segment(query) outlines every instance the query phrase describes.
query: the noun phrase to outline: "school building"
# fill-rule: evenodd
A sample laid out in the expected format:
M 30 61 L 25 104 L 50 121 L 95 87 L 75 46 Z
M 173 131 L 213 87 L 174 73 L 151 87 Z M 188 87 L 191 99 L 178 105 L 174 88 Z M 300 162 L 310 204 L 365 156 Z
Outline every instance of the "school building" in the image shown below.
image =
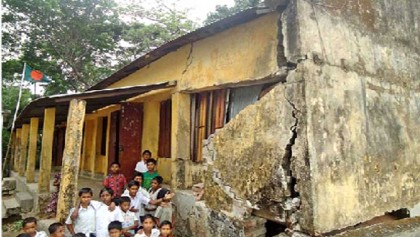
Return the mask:
M 176 207 L 177 231 L 183 236 L 265 236 L 267 232 L 299 233 L 303 236 L 327 233 L 355 225 L 394 210 L 410 208 L 420 202 L 419 187 L 420 115 L 419 70 L 419 36 L 410 34 L 417 16 L 409 13 L 415 1 L 384 5 L 377 1 L 365 1 L 361 4 L 345 1 L 351 8 L 340 8 L 340 1 L 324 1 L 289 0 L 285 1 L 266 1 L 267 7 L 249 9 L 199 29 L 167 43 L 137 59 L 84 92 L 39 98 L 28 105 L 19 116 L 14 134 L 13 161 L 14 171 L 29 183 L 37 182 L 39 194 L 50 192 L 51 168 L 61 166 L 62 180 L 58 217 L 60 221 L 74 202 L 78 175 L 99 179 L 107 175 L 109 164 L 118 161 L 125 176 L 130 179 L 143 150 L 149 149 L 158 163 L 157 170 L 176 193 L 174 203 Z M 42 134 L 39 176 L 35 181 L 36 143 L 37 134 Z M 204 183 L 204 200 L 197 201 L 189 190 L 196 183 Z

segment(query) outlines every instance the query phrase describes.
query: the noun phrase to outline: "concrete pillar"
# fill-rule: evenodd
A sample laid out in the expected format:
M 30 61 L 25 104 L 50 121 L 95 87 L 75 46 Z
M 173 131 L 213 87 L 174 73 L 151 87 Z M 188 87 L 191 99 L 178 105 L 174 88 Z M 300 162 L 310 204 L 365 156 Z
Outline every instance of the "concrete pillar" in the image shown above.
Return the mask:
M 20 141 L 21 131 L 23 131 L 19 128 L 14 132 L 15 134 L 13 145 L 13 171 L 17 172 L 18 171 L 19 157 L 19 153 Z
M 61 179 L 57 210 L 57 215 L 56 217 L 59 222 L 63 222 L 68 215 L 70 208 L 75 205 L 78 189 L 77 185 L 78 179 L 82 143 L 81 142 L 83 134 L 83 127 L 85 116 L 86 101 L 73 99 L 70 103 L 67 121 L 67 125 L 63 158 L 61 173 Z
M 182 188 L 186 187 L 186 181 L 190 179 L 191 173 L 187 174 L 184 169 L 189 162 L 190 156 L 190 109 L 191 103 L 190 94 L 176 93 L 172 95 L 172 118 L 171 151 L 171 158 L 172 162 L 171 167 L 171 189 Z M 178 162 L 178 159 L 185 161 L 183 162 Z M 180 169 L 184 170 L 184 172 L 179 172 Z M 185 174 L 185 177 L 180 175 Z
M 21 128 L 17 128 L 16 131 L 15 143 L 14 156 L 14 161 L 13 170 L 16 172 L 18 172 L 20 159 L 21 140 L 21 133 L 22 129 Z
M 26 173 L 27 183 L 31 183 L 35 182 L 35 166 L 36 158 L 37 144 L 38 130 L 39 122 L 39 118 L 31 118 L 30 123 L 30 129 L 28 155 L 28 160 L 26 169 Z
M 23 124 L 22 128 L 21 141 L 21 149 L 19 163 L 18 168 L 19 166 L 18 173 L 19 171 L 19 176 L 24 176 L 25 174 L 26 163 L 27 157 L 27 151 L 29 132 L 29 124 Z
M 53 142 L 55 123 L 55 116 L 56 108 L 46 108 L 44 111 L 44 118 L 42 138 L 41 153 L 41 160 L 39 176 L 38 189 L 38 193 L 46 192 L 50 191 L 51 167 L 52 163 L 52 152 Z
M 91 177 L 94 178 L 96 163 L 96 153 L 97 139 L 98 123 L 98 119 L 97 117 L 92 120 L 92 140 L 90 144 L 91 145 L 89 149 L 89 160 L 90 166 L 92 169 Z
M 14 157 L 16 146 L 16 131 L 12 131 L 11 136 L 11 141 L 9 154 L 7 154 L 10 158 L 8 161 L 6 156 L 6 160 L 10 163 L 6 164 L 10 167 L 9 168 L 10 171 L 14 169 L 15 159 L 15 155 Z

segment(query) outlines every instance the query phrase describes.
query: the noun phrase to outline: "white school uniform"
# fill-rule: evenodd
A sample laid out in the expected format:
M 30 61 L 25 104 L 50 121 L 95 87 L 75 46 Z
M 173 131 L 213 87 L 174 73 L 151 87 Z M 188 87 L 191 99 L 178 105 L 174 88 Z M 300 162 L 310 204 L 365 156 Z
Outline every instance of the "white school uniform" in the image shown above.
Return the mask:
M 108 226 L 112 221 L 118 221 L 123 222 L 124 220 L 121 211 L 118 207 L 114 209 L 116 210 L 110 211 L 108 206 L 106 204 L 102 204 L 96 211 L 96 237 L 109 237 Z
M 91 205 L 90 205 L 86 208 L 80 207 L 78 216 L 74 222 L 72 221 L 70 217 L 73 212 L 76 208 L 72 208 L 69 213 L 70 213 L 65 223 L 66 224 L 73 224 L 75 234 L 76 233 L 82 233 L 88 236 L 92 233 L 95 233 L 96 223 L 95 212 L 95 208 Z
M 74 229 L 75 233 L 84 233 L 87 237 L 91 233 L 95 233 L 96 227 L 96 210 L 104 203 L 93 200 L 92 200 L 87 208 L 80 207 L 79 212 L 78 218 L 73 222 L 70 217 L 73 212 L 75 208 L 72 208 L 69 213 L 69 215 L 65 223 L 66 224 L 73 224 Z
M 45 233 L 47 232 L 41 231 L 37 231 L 35 235 L 35 237 L 47 237 L 49 236 Z
M 157 229 L 152 229 L 150 237 L 159 237 L 160 233 L 161 232 Z M 133 237 L 149 237 L 145 234 L 143 233 L 141 234 L 137 234 Z
M 141 193 L 137 192 L 136 196 L 134 197 L 129 196 L 131 195 L 121 195 L 123 196 L 127 196 L 131 199 L 130 208 L 133 207 L 136 209 L 140 210 L 136 212 L 135 211 L 136 216 L 140 216 L 140 212 L 141 204 L 146 204 L 150 202 L 150 199 L 142 195 Z
M 139 220 L 138 216 L 133 212 L 129 211 L 125 212 L 121 210 L 121 213 L 124 220 L 122 223 L 122 227 L 125 228 L 129 227 L 135 224 L 134 223 L 134 222 Z M 129 233 L 131 233 L 133 235 L 135 234 L 135 230 L 130 230 Z
M 141 202 L 140 205 L 138 214 L 140 214 L 136 217 L 142 216 L 146 215 L 145 214 L 144 206 L 150 201 L 150 197 L 148 192 L 147 191 L 147 190 L 142 187 L 140 187 L 136 195 L 136 196 L 140 196 L 138 197 L 143 200 L 147 200 L 148 199 L 147 203 Z M 129 197 L 129 192 L 127 188 L 123 193 L 122 196 L 126 196 Z
M 148 171 L 146 163 L 142 160 L 138 162 L 137 163 L 135 169 L 135 171 L 142 173 L 143 173 Z

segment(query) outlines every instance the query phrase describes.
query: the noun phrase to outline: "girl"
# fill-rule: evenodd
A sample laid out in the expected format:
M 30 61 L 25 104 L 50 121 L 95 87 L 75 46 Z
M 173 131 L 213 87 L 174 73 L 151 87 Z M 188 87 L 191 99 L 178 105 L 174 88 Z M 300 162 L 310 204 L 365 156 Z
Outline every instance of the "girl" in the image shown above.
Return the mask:
M 61 172 L 59 172 L 55 174 L 53 184 L 56 188 L 56 191 L 51 193 L 51 197 L 46 210 L 45 213 L 47 214 L 47 218 L 50 218 L 55 217 L 56 213 L 58 197 L 60 184 L 61 178 Z
M 143 218 L 143 223 L 142 221 L 143 228 L 133 237 L 159 237 L 160 235 L 160 231 L 154 227 L 156 224 L 153 216 L 149 214 L 146 214 Z

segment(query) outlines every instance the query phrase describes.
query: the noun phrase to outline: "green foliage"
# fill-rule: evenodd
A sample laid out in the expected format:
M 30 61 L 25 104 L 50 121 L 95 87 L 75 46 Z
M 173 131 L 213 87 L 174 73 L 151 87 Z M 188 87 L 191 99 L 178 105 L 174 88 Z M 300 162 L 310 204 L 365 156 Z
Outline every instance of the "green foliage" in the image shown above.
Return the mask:
M 152 8 L 146 9 L 142 4 L 131 4 L 120 9 L 121 12 L 124 12 L 125 16 L 130 19 L 125 25 L 123 29 L 122 39 L 130 44 L 128 46 L 120 48 L 118 54 L 121 61 L 120 64 L 125 64 L 154 49 L 169 41 L 179 37 L 193 30 L 197 27 L 197 24 L 187 18 L 187 11 L 175 10 L 175 5 L 166 5 L 164 0 L 157 0 Z
M 7 40 L 3 44 L 3 53 L 11 57 L 19 55 L 21 60 L 26 62 L 34 68 L 38 68 L 53 79 L 66 82 L 70 87 L 68 88 L 76 91 L 85 89 L 94 83 L 99 79 L 97 69 L 110 68 L 110 62 L 112 58 L 112 54 L 120 37 L 122 28 L 114 2 L 110 0 L 92 0 L 88 1 L 80 0 L 34 0 L 30 1 L 10 0 L 4 0 L 3 5 L 6 10 L 3 16 L 3 34 Z M 46 91 L 62 91 L 62 83 L 51 85 L 52 89 Z
M 15 0 L 4 0 L 3 4 L 4 10 L 2 16 L 3 24 L 2 35 L 3 39 L 2 50 L 6 60 L 13 59 L 21 63 L 26 62 L 32 67 L 42 71 L 55 81 L 46 87 L 46 95 L 68 92 L 66 90 L 81 91 L 86 89 L 109 75 L 116 69 L 164 43 L 180 36 L 194 29 L 195 25 L 192 21 L 188 20 L 186 11 L 174 10 L 176 6 L 166 6 L 162 0 L 154 2 L 154 7 L 146 9 L 142 0 L 135 0 L 128 3 L 123 1 L 118 6 L 114 0 L 31 0 L 27 1 Z M 9 81 L 13 78 L 7 74 L 12 74 L 15 70 L 6 73 Z
M 226 5 L 218 5 L 216 6 L 216 10 L 213 12 L 208 14 L 206 19 L 204 23 L 207 25 L 217 21 L 235 14 L 239 12 L 250 8 L 259 6 L 262 2 L 262 0 L 235 0 L 234 6 L 230 7 Z

